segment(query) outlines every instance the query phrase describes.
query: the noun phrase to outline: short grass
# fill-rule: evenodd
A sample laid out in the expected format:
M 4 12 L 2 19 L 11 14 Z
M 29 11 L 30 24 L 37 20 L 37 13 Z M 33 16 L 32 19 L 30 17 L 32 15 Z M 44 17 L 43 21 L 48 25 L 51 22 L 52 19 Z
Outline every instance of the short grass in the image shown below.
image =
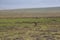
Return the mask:
M 50 18 L 0 18 L 0 40 L 60 40 L 60 18 L 55 18 L 57 17 L 53 18 L 54 17 Z

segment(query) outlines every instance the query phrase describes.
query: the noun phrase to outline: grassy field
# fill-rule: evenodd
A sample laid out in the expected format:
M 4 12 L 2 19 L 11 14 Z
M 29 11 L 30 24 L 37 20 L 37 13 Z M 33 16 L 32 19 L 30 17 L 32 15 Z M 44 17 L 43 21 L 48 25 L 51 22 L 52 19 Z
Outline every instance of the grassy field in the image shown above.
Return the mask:
M 0 40 L 60 40 L 60 17 L 56 17 L 46 18 L 48 17 L 44 18 L 39 18 L 35 17 L 37 18 L 0 18 Z
M 0 40 L 60 40 L 60 7 L 52 7 L 50 8 L 37 8 L 23 9 L 19 9 L 5 10 L 0 10 Z

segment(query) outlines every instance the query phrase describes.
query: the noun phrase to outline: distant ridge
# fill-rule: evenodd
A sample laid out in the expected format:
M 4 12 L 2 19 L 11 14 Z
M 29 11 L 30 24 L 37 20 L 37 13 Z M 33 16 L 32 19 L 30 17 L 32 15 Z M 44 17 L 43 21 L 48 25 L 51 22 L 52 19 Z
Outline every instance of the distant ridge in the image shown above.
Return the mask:
M 40 8 L 23 8 L 11 9 L 0 9 L 3 10 L 15 10 L 26 9 L 45 9 L 56 8 L 60 8 L 60 7 L 42 7 Z
M 60 7 L 49 7 L 47 8 L 34 8 L 22 9 L 18 9 L 6 10 L 0 10 L 0 17 L 60 17 Z

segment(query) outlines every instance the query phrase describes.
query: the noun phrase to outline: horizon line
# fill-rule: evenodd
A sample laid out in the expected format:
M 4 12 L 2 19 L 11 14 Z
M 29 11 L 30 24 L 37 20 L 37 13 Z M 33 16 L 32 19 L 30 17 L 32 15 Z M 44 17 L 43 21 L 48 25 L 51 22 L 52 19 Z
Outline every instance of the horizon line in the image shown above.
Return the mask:
M 11 9 L 8 8 L 4 9 L 0 9 L 1 10 L 9 10 L 20 9 L 27 9 L 38 8 L 49 8 L 56 7 L 60 7 L 60 6 L 50 6 L 48 7 L 32 7 L 20 8 L 9 8 Z

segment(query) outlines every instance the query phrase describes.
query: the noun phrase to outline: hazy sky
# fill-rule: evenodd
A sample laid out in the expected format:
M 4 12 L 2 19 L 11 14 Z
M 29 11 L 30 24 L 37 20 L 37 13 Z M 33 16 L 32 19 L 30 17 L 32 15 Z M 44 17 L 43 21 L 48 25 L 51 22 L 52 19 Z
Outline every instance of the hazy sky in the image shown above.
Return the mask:
M 49 7 L 60 6 L 60 0 L 0 0 L 0 9 L 8 9 L 21 8 L 33 8 L 38 7 L 36 8 L 41 7 Z

